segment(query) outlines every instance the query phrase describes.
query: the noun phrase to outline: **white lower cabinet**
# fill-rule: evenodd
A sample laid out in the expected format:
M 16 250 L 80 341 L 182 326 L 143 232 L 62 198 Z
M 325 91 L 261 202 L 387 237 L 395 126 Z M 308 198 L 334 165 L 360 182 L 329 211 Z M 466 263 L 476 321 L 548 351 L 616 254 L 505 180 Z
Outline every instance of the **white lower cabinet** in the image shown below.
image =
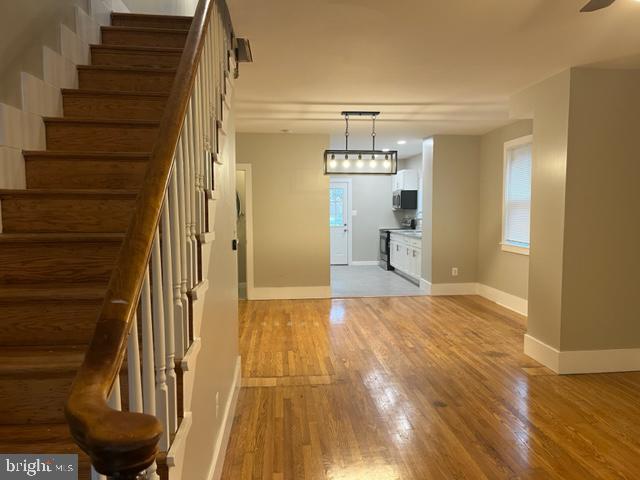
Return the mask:
M 421 274 L 421 239 L 398 234 L 392 234 L 390 241 L 390 263 L 395 269 L 412 278 L 419 281 Z

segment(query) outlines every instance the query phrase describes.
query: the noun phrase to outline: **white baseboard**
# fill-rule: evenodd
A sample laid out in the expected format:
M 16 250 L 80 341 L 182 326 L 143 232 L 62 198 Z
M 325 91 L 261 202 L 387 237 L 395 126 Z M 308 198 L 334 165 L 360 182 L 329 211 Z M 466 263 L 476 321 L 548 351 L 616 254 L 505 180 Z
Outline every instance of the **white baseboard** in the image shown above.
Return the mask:
M 430 284 L 430 295 L 434 296 L 465 295 L 473 295 L 477 294 L 477 283 L 459 283 L 437 284 Z
M 434 296 L 479 295 L 492 301 L 502 306 L 522 315 L 527 316 L 528 310 L 528 302 L 527 300 L 483 284 L 477 283 L 464 283 L 434 284 L 422 278 L 420 280 L 420 287 L 425 291 L 426 295 Z
M 522 315 L 527 316 L 528 312 L 528 302 L 527 300 L 483 284 L 477 283 L 477 294 L 482 296 L 504 307 L 514 311 Z
M 331 286 L 311 286 L 309 287 L 254 287 L 249 293 L 249 300 L 265 300 L 288 299 L 308 299 L 331 298 Z
M 560 373 L 560 351 L 525 333 L 524 340 L 524 353 L 538 362 L 557 373 Z
M 241 357 L 238 355 L 236 363 L 233 382 L 231 386 L 225 407 L 223 419 L 221 423 L 222 427 L 217 437 L 212 460 L 207 477 L 208 480 L 220 480 L 224 463 L 225 455 L 229 439 L 234 417 L 239 393 L 241 385 Z
M 377 266 L 379 265 L 379 261 L 352 261 L 351 264 L 351 266 Z
M 557 373 L 562 374 L 610 373 L 617 372 L 640 371 L 640 348 L 628 349 L 591 350 L 579 351 L 560 351 L 527 334 L 524 339 L 524 353 Z

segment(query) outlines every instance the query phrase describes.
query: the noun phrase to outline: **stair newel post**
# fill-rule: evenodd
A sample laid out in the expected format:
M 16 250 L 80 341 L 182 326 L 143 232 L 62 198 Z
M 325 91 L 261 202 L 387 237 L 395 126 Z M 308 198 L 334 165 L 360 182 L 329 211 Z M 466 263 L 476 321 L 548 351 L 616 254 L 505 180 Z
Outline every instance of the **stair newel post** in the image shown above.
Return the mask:
M 170 437 L 168 426 L 168 393 L 166 369 L 165 316 L 164 307 L 161 250 L 158 230 L 157 229 L 153 240 L 151 269 L 152 277 L 152 308 L 155 372 L 156 410 L 156 415 L 163 427 L 163 433 L 160 439 L 159 446 L 161 451 L 169 451 Z
M 169 220 L 171 233 L 172 255 L 173 291 L 174 315 L 174 335 L 175 355 L 178 360 L 183 360 L 185 353 L 185 330 L 184 332 L 186 309 L 186 303 L 183 305 L 182 288 L 182 270 L 184 253 L 181 235 L 178 193 L 177 182 L 177 171 L 179 167 L 179 153 L 176 153 L 176 157 L 174 161 L 175 166 L 170 177 L 169 188 Z M 186 302 L 187 299 L 185 290 L 184 302 Z
M 137 317 L 135 314 L 132 321 L 131 331 L 128 338 L 127 355 L 128 383 L 128 388 L 129 396 L 128 400 L 129 406 L 129 411 L 134 412 L 143 412 L 143 403 L 142 386 L 139 342 Z
M 121 398 L 120 379 L 118 374 L 115 380 L 112 389 L 108 398 L 107 402 L 110 408 L 117 410 L 121 410 Z M 91 470 L 91 480 L 107 480 L 107 477 L 97 472 L 92 465 Z M 110 480 L 113 477 L 109 477 Z
M 168 415 L 168 437 L 177 431 L 177 379 L 175 371 L 175 336 L 173 282 L 173 265 L 172 256 L 178 253 L 173 250 L 169 211 L 169 196 L 167 192 L 165 199 L 161 219 L 161 229 L 162 233 L 161 246 L 162 270 L 162 292 L 164 316 L 166 369 L 166 377 L 168 401 L 167 407 Z
M 154 352 L 153 324 L 152 315 L 150 282 L 148 268 L 144 277 L 140 300 L 141 312 L 142 336 L 142 347 L 143 407 L 144 413 L 155 416 L 156 412 L 155 377 Z M 158 479 L 156 462 L 154 462 L 147 470 L 148 478 L 154 480 Z
M 187 239 L 186 219 L 185 194 L 184 152 L 185 134 L 186 130 L 183 128 L 178 144 L 176 155 L 176 175 L 174 180 L 177 197 L 177 207 L 179 218 L 179 222 L 178 226 L 179 230 L 180 252 L 180 295 L 183 312 L 183 340 L 182 349 L 185 353 L 188 346 L 189 332 L 188 326 L 189 318 L 189 302 L 187 294 L 188 290 L 188 274 L 190 258 L 188 254 L 190 245 Z

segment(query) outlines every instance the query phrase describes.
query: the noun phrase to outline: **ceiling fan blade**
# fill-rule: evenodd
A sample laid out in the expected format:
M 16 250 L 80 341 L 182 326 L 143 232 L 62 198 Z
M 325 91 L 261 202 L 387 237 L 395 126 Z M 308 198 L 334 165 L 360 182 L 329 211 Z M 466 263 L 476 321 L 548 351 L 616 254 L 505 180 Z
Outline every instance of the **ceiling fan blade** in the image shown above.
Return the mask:
M 590 12 L 599 10 L 608 7 L 613 4 L 616 0 L 592 0 L 579 11 L 584 12 Z

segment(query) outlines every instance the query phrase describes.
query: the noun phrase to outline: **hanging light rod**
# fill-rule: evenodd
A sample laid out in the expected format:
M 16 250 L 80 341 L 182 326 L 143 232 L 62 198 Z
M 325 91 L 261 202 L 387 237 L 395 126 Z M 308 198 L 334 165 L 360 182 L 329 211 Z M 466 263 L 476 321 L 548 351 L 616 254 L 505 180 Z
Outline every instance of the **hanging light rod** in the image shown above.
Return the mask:
M 324 170 L 325 174 L 367 174 L 392 175 L 397 173 L 397 168 L 398 152 L 389 150 L 376 150 L 376 138 L 375 121 L 380 112 L 364 111 L 343 111 L 341 113 L 345 120 L 345 150 L 326 150 L 324 153 Z M 350 150 L 348 145 L 349 139 L 349 117 L 370 117 L 372 121 L 372 150 Z

